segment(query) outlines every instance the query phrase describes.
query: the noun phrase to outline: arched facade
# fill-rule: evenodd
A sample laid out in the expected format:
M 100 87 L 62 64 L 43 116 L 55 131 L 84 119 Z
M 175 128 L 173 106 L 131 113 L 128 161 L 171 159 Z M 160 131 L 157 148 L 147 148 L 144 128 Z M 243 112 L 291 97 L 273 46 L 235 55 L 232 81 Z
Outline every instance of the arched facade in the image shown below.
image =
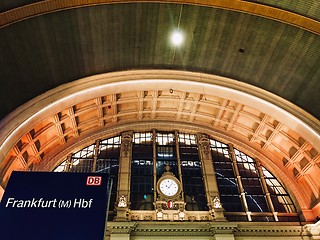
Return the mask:
M 244 220 L 233 221 L 225 210 L 219 219 L 209 212 L 217 188 L 209 195 L 207 212 L 192 219 L 169 219 L 168 222 L 157 219 L 156 206 L 151 215 L 124 211 L 119 210 L 109 223 L 107 237 L 113 239 L 149 239 L 151 235 L 163 239 L 195 239 L 260 239 L 266 236 L 288 239 L 319 239 L 320 193 L 320 181 L 319 64 L 320 4 L 316 1 L 309 5 L 297 3 L 261 1 L 110 1 L 38 1 L 31 4 L 27 0 L 19 2 L 4 2 L 0 4 L 0 76 L 2 83 L 0 114 L 0 191 L 4 191 L 12 171 L 52 171 L 72 155 L 92 144 L 131 132 L 128 137 L 135 133 L 152 132 L 191 134 L 196 136 L 198 156 L 204 165 L 201 149 L 201 133 L 208 139 L 214 139 L 250 157 L 257 162 L 260 182 L 266 182 L 264 169 L 268 170 L 284 187 L 296 209 L 292 216 L 297 218 L 297 222 L 279 220 L 277 210 L 269 208 L 273 205 L 268 187 L 262 187 L 272 222 L 251 221 L 250 209 L 243 209 Z M 167 43 L 169 32 L 176 28 L 182 29 L 186 37 L 182 47 L 173 46 Z M 115 200 L 122 196 L 130 199 L 131 184 L 116 185 L 121 186 L 114 195 Z M 131 167 L 132 157 L 128 152 L 127 158 L 120 155 L 119 167 Z M 204 187 L 205 191 L 211 185 L 220 180 L 216 174 Z M 247 196 L 243 187 L 238 196 Z M 213 169 L 209 176 L 217 173 Z
M 278 106 L 286 106 L 285 100 L 277 105 L 256 96 L 262 95 L 257 88 L 255 93 L 249 86 L 245 92 L 238 89 L 244 89 L 244 84 L 237 85 L 232 79 L 221 79 L 219 86 L 213 82 L 218 77 L 194 73 L 156 70 L 158 71 L 134 71 L 100 75 L 72 83 L 72 87 L 67 85 L 50 92 L 24 106 L 25 111 L 16 112 L 13 121 L 8 121 L 7 130 L 11 125 L 16 127 L 6 133 L 8 137 L 2 143 L 2 153 L 7 154 L 2 164 L 2 177 L 4 186 L 12 170 L 52 171 L 70 155 L 99 140 L 106 139 L 131 131 L 130 140 L 133 132 L 142 132 L 151 131 L 188 133 L 197 136 L 199 147 L 201 133 L 224 143 L 250 156 L 267 169 L 284 185 L 297 210 L 288 215 L 270 211 L 267 215 L 276 222 L 289 216 L 285 222 L 290 218 L 305 222 L 314 221 L 318 210 L 317 203 L 310 209 L 317 187 L 317 176 L 301 175 L 302 172 L 320 171 L 318 165 L 312 165 L 312 161 L 317 161 L 317 154 L 304 165 L 306 155 L 316 151 L 318 136 L 306 123 L 289 113 L 291 105 L 286 111 Z M 157 221 L 156 210 L 135 213 L 133 208 L 128 216 L 128 210 L 121 212 L 119 208 L 114 217 L 115 222 L 138 221 L 137 225 L 141 227 L 140 219 Z M 129 199 L 129 182 L 116 184 L 121 187 L 114 195 L 114 200 L 122 195 Z M 251 211 L 247 208 L 237 217 L 230 215 L 228 218 L 252 222 Z M 217 222 L 228 219 L 224 216 L 214 219 L 207 208 L 201 220 Z M 131 167 L 132 153 L 119 159 L 119 166 Z M 292 155 L 291 151 L 296 148 L 302 143 L 304 151 L 296 152 Z M 198 214 L 189 215 L 199 222 L 202 216 Z M 37 111 L 39 105 L 43 106 L 42 111 Z M 311 143 L 303 139 L 310 139 L 315 141 Z M 149 205 L 154 207 L 155 202 L 151 201 Z M 259 219 L 259 216 L 253 215 L 253 219 Z M 196 82 L 200 75 L 201 82 Z M 142 80 L 140 76 L 149 77 Z M 266 112 L 259 111 L 258 106 Z M 272 95 L 264 97 L 270 99 Z M 211 179 L 208 184 L 213 184 Z M 209 233 L 214 233 L 206 228 Z M 223 96 L 229 96 L 228 100 Z M 20 140 L 16 141 L 18 135 Z M 169 74 L 172 78 L 168 79 Z

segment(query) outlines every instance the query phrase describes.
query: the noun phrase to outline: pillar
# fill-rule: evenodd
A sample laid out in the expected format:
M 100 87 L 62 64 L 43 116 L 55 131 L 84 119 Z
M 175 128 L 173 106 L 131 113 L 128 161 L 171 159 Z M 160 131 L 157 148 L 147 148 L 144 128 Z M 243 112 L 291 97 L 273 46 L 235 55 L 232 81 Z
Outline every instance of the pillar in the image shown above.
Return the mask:
M 119 166 L 118 189 L 117 203 L 116 210 L 117 210 L 116 221 L 129 221 L 128 216 L 130 197 L 130 182 L 131 170 L 132 148 L 132 140 L 133 132 L 131 131 L 122 133 L 121 138 L 121 142 L 120 157 Z
M 252 221 L 251 212 L 249 211 L 247 202 L 245 194 L 245 190 L 244 190 L 241 178 L 238 167 L 236 158 L 233 147 L 232 145 L 229 145 L 229 151 L 231 155 L 233 170 L 234 168 L 234 173 L 235 173 L 238 185 L 238 190 L 239 188 L 240 195 L 244 210 L 245 210 L 248 220 L 248 221 Z
M 220 198 L 219 193 L 218 186 L 215 175 L 210 146 L 210 142 L 207 136 L 203 134 L 197 134 L 198 147 L 199 151 L 199 156 L 201 161 L 203 173 L 207 199 L 209 208 L 215 221 L 226 221 L 224 214 L 224 210 L 220 202 Z

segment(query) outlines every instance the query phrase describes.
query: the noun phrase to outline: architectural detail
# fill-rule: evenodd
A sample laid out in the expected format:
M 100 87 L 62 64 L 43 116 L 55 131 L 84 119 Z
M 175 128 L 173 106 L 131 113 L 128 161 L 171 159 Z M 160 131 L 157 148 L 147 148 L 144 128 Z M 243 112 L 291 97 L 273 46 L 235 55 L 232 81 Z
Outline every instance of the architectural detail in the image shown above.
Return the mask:
M 219 198 L 216 196 L 215 198 L 214 196 L 213 203 L 213 207 L 218 209 L 222 208 L 222 206 Z
M 144 221 L 152 221 L 154 219 L 153 216 L 154 215 L 144 215 L 143 220 Z
M 126 198 L 124 195 L 121 195 L 118 202 L 118 207 L 121 208 L 127 207 L 127 203 Z
M 131 214 L 131 220 L 134 221 L 139 221 L 140 220 L 140 216 L 137 214 Z
M 320 47 L 320 0 L 296 1 L 242 0 L 155 0 L 134 1 L 128 0 L 91 0 L 2 1 L 0 5 L 0 78 L 2 91 L 0 109 L 0 200 L 13 171 L 91 172 L 108 174 L 110 178 L 110 191 L 106 240 L 179 239 L 218 240 L 270 239 L 289 240 L 320 240 L 320 97 L 319 51 Z M 180 47 L 168 42 L 175 26 L 185 36 Z M 171 169 L 164 174 L 166 166 Z
M 130 132 L 126 132 L 128 133 L 123 133 L 122 136 L 122 145 L 121 147 L 123 156 L 126 157 L 128 157 L 130 151 L 131 151 L 132 133 Z
M 209 122 L 203 129 L 222 138 L 224 138 L 233 141 L 239 148 L 252 153 L 252 156 L 259 156 L 270 168 L 274 168 L 283 172 L 288 170 L 291 174 L 282 174 L 280 175 L 286 178 L 283 182 L 291 182 L 292 184 L 293 192 L 297 197 L 301 203 L 300 204 L 306 209 L 310 206 L 310 202 L 312 198 L 306 198 L 305 194 L 301 193 L 301 188 L 298 187 L 298 183 L 294 178 L 290 169 L 294 167 L 299 173 L 300 166 L 296 166 L 296 158 L 299 158 L 303 155 L 299 153 L 307 150 L 306 156 L 310 156 L 314 158 L 306 164 L 311 166 L 309 167 L 305 166 L 302 171 L 320 171 L 318 165 L 313 163 L 318 161 L 319 155 L 317 147 L 310 144 L 306 144 L 306 142 L 303 143 L 304 148 L 298 151 L 298 153 L 292 155 L 292 159 L 288 158 L 288 152 L 290 152 L 291 146 L 296 146 L 299 141 L 299 134 L 295 133 L 288 139 L 291 139 L 281 146 L 277 143 L 283 139 L 287 139 L 287 135 L 288 136 L 294 132 L 288 127 L 283 124 L 280 125 L 275 121 L 274 116 L 269 116 L 265 114 L 261 121 L 255 118 L 250 115 L 245 115 L 249 112 L 255 112 L 253 108 L 248 107 L 242 108 L 242 112 L 238 113 L 244 118 L 245 118 L 245 122 L 251 124 L 256 127 L 257 123 L 260 127 L 250 133 L 249 135 L 261 136 L 261 134 L 269 133 L 268 131 L 275 131 L 274 137 L 275 135 L 278 137 L 269 138 L 270 145 L 268 142 L 269 147 L 267 152 L 263 153 L 264 149 L 255 148 L 257 145 L 250 146 L 234 138 L 230 137 L 227 133 L 223 133 L 219 130 L 220 131 L 214 131 L 209 128 L 210 124 Z M 34 164 L 33 168 L 36 170 L 40 170 L 46 168 L 47 171 L 52 169 L 55 165 L 54 166 L 55 157 L 59 157 L 58 162 L 63 160 L 63 158 L 67 155 L 63 155 L 59 148 L 55 145 L 57 142 L 53 140 L 56 135 L 51 133 L 55 130 L 50 127 L 51 125 L 42 124 L 38 123 L 41 124 L 34 129 L 40 129 L 31 136 L 37 136 L 32 140 L 36 142 L 39 141 L 41 146 L 46 146 L 43 150 L 39 152 L 39 155 L 46 155 L 45 161 L 40 161 L 38 165 Z M 2 185 L 5 186 L 6 183 L 10 174 L 13 169 L 21 169 L 21 160 L 22 154 L 18 157 L 14 151 L 13 151 L 7 155 L 7 160 L 3 161 L 6 171 L 2 173 L 3 179 Z M 310 190 L 316 193 L 317 185 L 317 181 L 312 176 L 308 175 L 304 175 L 299 178 L 298 181 L 303 181 L 305 184 L 310 185 Z M 132 96 L 135 93 L 131 92 L 126 94 L 119 94 L 117 96 L 122 99 L 112 104 L 117 105 L 118 110 L 121 106 L 127 108 L 130 104 L 129 97 L 125 97 L 128 95 Z M 160 105 L 164 104 L 171 99 L 167 96 L 165 92 L 161 92 L 162 96 L 155 99 Z M 23 145 L 17 147 L 21 148 L 21 153 L 28 152 L 30 147 L 27 143 Z M 145 117 L 143 124 L 138 124 L 140 128 L 147 125 L 152 125 Z M 173 94 L 176 94 L 176 97 L 179 98 L 183 96 L 183 92 L 180 92 L 176 89 Z M 42 134 L 50 133 L 53 139 L 49 140 L 50 137 L 41 138 Z M 281 164 L 283 157 L 286 157 L 290 163 L 283 165 Z M 94 102 L 88 100 L 85 105 L 89 109 Z M 205 115 L 202 116 L 203 112 L 199 112 L 199 115 L 195 114 L 205 122 Z M 219 108 L 222 112 L 223 107 L 219 102 L 226 102 L 221 98 L 217 103 L 220 107 Z M 106 124 L 107 128 L 111 127 L 112 130 L 113 123 L 107 121 Z M 77 138 L 80 138 L 86 130 L 79 128 L 80 136 Z M 256 143 L 260 141 L 261 137 L 257 137 L 259 138 L 254 138 L 252 143 Z M 240 129 L 234 129 L 234 131 L 240 134 L 244 132 Z M 81 109 L 81 105 L 75 105 L 73 109 Z M 135 125 L 130 120 L 126 126 L 131 126 Z M 87 111 L 82 111 L 78 110 L 80 111 L 74 113 L 79 115 Z M 189 125 L 184 122 L 180 120 L 179 125 Z M 185 93 L 190 97 L 194 95 L 192 92 Z M 121 118 L 122 114 L 117 113 L 116 118 Z M 197 128 L 190 126 L 190 129 L 201 129 L 198 125 Z M 9 143 L 11 138 L 10 137 L 6 139 L 6 144 Z M 232 125 L 237 126 L 242 126 L 240 122 Z M 50 153 L 47 150 L 56 148 L 58 148 Z M 145 97 L 143 101 L 149 101 L 148 97 Z M 256 112 L 256 116 L 260 116 L 261 112 Z M 78 126 L 83 126 L 87 123 L 83 122 Z M 162 122 L 156 123 L 158 124 L 153 123 L 153 128 L 154 127 Z M 204 97 L 209 100 L 209 93 Z M 144 94 L 148 94 L 146 96 L 151 92 L 147 91 L 144 91 Z M 123 155 L 129 153 L 127 150 L 124 151 Z M 79 141 L 75 142 L 84 144 L 84 141 Z M 310 139 L 315 139 L 314 136 L 310 135 Z M 187 99 L 183 100 L 185 104 L 188 102 Z M 229 101 L 229 104 L 233 105 L 233 101 Z M 173 123 L 169 123 L 173 126 L 178 126 L 178 124 L 174 125 Z M 41 126 L 50 126 L 42 129 Z M 72 135 L 66 137 L 69 139 L 72 138 Z M 109 96 L 105 96 L 105 99 L 109 99 Z M 120 130 L 125 128 L 118 126 Z M 5 149 L 1 153 L 6 154 Z M 208 87 L 206 91 L 209 92 L 210 88 Z M 272 139 L 276 141 L 271 143 Z M 312 154 L 309 154 L 308 151 L 311 151 Z M 200 100 L 199 107 L 202 103 Z M 241 139 L 246 136 L 242 135 Z M 69 154 L 66 150 L 65 154 Z M 122 113 L 127 116 L 127 113 Z M 60 113 L 63 114 L 64 110 Z M 85 118 L 78 118 L 81 119 L 87 119 Z M 305 136 L 304 139 L 309 137 Z M 24 136 L 21 141 L 23 142 Z M 191 75 L 187 77 L 193 77 Z M 70 108 L 66 108 L 66 112 L 67 110 Z M 146 109 L 142 111 L 148 111 Z M 160 117 L 161 112 L 160 115 L 155 115 Z M 280 127 L 282 129 L 276 129 Z M 105 128 L 103 130 L 107 132 Z M 252 138 L 248 138 L 249 141 Z M 125 145 L 123 149 L 126 149 Z M 302 180 L 306 178 L 306 181 Z M 172 94 L 170 96 L 172 99 Z M 42 114 L 46 112 L 41 112 Z M 129 116 L 131 114 L 128 112 Z M 36 106 L 37 104 L 32 105 Z M 183 112 L 180 113 L 183 115 Z M 17 162 L 14 160 L 17 159 Z M 50 117 L 48 121 L 51 119 Z M 288 122 L 290 122 L 288 118 Z M 267 132 L 265 131 L 269 129 Z M 40 140 L 43 139 L 44 141 Z M 297 147 L 294 148 L 298 149 Z
M 320 239 L 320 221 L 316 222 L 318 223 L 312 224 L 306 224 L 303 228 L 303 235 L 312 236 L 312 240 L 315 239 Z
M 107 229 L 110 233 L 111 235 L 114 234 L 129 234 L 136 229 L 137 223 L 133 222 L 117 222 L 117 224 L 110 223 L 107 225 Z
M 153 129 L 148 132 L 138 132 L 128 131 L 108 139 L 98 140 L 85 148 L 68 157 L 55 171 L 91 171 L 94 164 L 96 171 L 112 171 L 110 175 L 116 184 L 112 191 L 109 213 L 109 218 L 118 221 L 127 221 L 131 219 L 137 221 L 142 221 L 147 219 L 169 221 L 214 221 L 218 222 L 233 221 L 284 221 L 282 220 L 298 221 L 299 217 L 295 206 L 289 195 L 277 179 L 262 165 L 258 159 L 254 159 L 234 148 L 216 140 L 208 136 L 204 137 L 209 144 L 210 154 L 204 159 L 203 151 L 195 134 L 183 133 L 176 130 L 172 132 L 166 132 Z M 121 154 L 121 148 L 122 136 L 128 135 L 135 140 L 131 143 L 132 153 L 126 157 Z M 127 199 L 130 198 L 130 206 Z
M 254 237 L 276 237 L 279 239 L 320 239 L 320 232 L 319 223 L 315 224 L 309 224 L 302 228 L 299 224 L 267 223 L 263 225 L 259 224 L 245 223 L 218 223 L 210 222 L 212 223 L 202 222 L 171 222 L 169 223 L 163 222 L 155 224 L 148 222 L 140 223 L 142 222 L 111 222 L 107 225 L 110 232 L 110 237 L 115 236 L 120 233 L 128 233 L 132 236 L 136 237 L 143 236 L 178 236 L 182 237 L 185 236 L 202 238 L 200 237 L 216 236 L 216 239 L 243 239 L 240 237 L 250 237 L 254 239 Z
M 204 155 L 205 160 L 206 159 L 210 158 L 210 144 L 208 139 L 207 136 L 203 135 L 198 135 L 198 138 L 200 138 L 198 141 L 200 148 L 200 152 L 201 150 Z

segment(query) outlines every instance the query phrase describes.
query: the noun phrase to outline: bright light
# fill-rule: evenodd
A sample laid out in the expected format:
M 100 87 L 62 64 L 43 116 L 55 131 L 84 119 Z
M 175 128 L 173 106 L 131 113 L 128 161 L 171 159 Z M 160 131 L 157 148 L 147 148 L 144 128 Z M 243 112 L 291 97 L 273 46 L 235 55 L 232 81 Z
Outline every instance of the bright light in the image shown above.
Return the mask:
M 178 46 L 182 44 L 183 40 L 183 35 L 181 31 L 177 30 L 176 30 L 172 33 L 171 38 L 171 43 L 172 41 L 173 45 Z

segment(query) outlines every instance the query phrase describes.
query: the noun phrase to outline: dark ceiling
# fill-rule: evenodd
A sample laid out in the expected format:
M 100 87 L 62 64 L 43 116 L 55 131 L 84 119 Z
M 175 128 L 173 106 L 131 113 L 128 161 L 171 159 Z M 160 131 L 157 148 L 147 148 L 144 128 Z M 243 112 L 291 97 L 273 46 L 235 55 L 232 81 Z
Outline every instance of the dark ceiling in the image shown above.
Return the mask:
M 20 105 L 46 91 L 65 83 L 96 74 L 129 69 L 174 69 L 204 72 L 232 78 L 262 88 L 288 100 L 320 119 L 320 40 L 319 33 L 311 32 L 295 26 L 255 15 L 241 12 L 207 6 L 185 5 L 170 3 L 137 2 L 131 3 L 104 4 L 61 10 L 33 17 L 0 27 L 0 70 L 1 92 L 0 119 Z M 278 7 L 297 12 L 316 20 L 320 19 L 320 1 L 309 1 L 311 5 L 305 4 L 292 4 L 290 0 L 280 2 Z M 169 43 L 169 35 L 177 26 L 185 33 L 186 41 L 181 47 L 175 48 Z M 19 1 L 6 1 L 11 3 L 0 3 L 0 9 L 4 12 L 19 5 Z M 274 2 L 265 0 L 265 5 Z

